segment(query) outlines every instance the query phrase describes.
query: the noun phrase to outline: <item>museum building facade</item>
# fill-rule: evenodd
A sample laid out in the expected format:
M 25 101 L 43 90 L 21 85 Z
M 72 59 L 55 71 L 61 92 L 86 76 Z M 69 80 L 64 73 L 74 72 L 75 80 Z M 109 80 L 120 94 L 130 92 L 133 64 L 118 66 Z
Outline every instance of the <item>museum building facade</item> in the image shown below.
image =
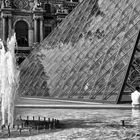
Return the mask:
M 17 56 L 19 63 L 27 56 L 37 43 L 41 42 L 60 22 L 64 19 L 66 15 L 67 15 L 76 7 L 79 2 L 79 0 L 1 0 L 0 3 L 1 8 L 0 12 L 1 16 L 0 21 L 0 37 L 5 43 L 8 37 L 10 37 L 13 32 L 16 32 L 16 35 L 18 47 L 17 51 Z

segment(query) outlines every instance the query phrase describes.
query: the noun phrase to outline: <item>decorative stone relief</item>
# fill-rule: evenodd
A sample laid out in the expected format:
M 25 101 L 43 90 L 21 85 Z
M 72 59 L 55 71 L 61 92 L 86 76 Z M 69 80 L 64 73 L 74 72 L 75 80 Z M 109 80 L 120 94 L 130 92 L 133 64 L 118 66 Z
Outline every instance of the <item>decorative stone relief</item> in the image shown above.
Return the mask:
M 26 9 L 29 5 L 28 0 L 14 0 L 13 3 L 16 8 L 21 9 Z

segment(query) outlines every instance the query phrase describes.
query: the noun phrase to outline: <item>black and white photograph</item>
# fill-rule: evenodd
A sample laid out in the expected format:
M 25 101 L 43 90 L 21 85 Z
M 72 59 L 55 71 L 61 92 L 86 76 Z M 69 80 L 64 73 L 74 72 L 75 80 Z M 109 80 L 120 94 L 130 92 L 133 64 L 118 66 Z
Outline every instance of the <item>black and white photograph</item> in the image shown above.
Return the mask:
M 0 140 L 140 140 L 140 0 L 0 0 Z

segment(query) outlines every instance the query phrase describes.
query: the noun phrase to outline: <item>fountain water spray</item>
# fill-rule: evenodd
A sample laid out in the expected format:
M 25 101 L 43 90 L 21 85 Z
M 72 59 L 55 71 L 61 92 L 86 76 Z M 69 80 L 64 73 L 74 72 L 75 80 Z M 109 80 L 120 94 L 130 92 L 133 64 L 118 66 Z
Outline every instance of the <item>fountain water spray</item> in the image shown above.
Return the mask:
M 17 69 L 15 53 L 15 48 L 17 43 L 16 42 L 16 38 L 15 33 L 11 38 L 7 40 L 7 51 L 6 51 L 2 41 L 0 41 L 0 45 L 2 49 L 1 48 L 0 55 L 0 80 L 1 84 L 0 85 L 1 104 L 2 121 L 2 125 L 5 125 L 8 120 L 8 125 L 12 126 L 14 122 L 14 109 L 15 97 L 17 94 L 17 92 L 19 84 L 19 73 L 20 73 L 18 69 Z

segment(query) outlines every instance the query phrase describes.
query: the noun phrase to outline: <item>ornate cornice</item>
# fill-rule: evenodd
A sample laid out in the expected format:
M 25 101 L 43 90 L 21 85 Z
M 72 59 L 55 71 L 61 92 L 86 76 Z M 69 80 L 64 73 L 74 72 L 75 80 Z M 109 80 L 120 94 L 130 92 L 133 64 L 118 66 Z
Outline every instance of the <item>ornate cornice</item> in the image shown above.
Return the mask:
M 38 19 L 43 20 L 44 19 L 43 16 L 35 15 L 34 15 L 33 19 L 36 20 Z
M 2 13 L 1 16 L 1 18 L 8 18 L 6 17 L 11 18 L 12 18 L 12 15 L 11 14 L 7 14 L 6 12 L 6 14 Z

